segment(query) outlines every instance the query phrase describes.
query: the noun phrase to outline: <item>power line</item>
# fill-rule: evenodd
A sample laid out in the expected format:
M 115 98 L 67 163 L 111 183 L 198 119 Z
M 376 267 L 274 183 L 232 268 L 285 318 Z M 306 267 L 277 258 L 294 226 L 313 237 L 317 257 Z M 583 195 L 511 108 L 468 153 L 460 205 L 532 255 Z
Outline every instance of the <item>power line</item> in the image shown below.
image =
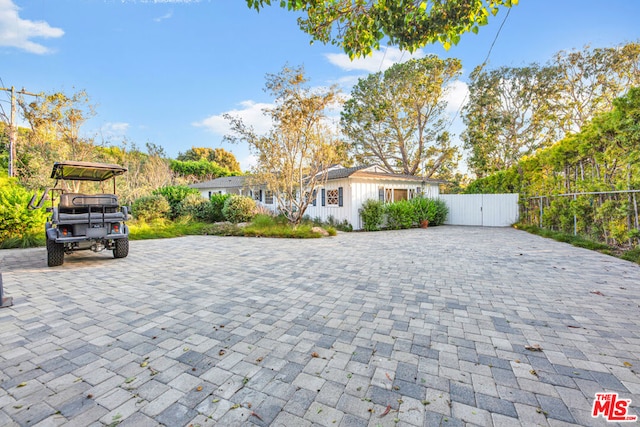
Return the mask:
M 505 16 L 497 32 L 491 45 L 486 58 L 481 67 L 483 68 L 488 62 L 490 55 L 497 40 L 506 21 L 510 13 L 511 9 L 512 8 L 508 8 Z
M 491 54 L 495 44 L 509 15 L 512 8 L 508 8 L 505 16 L 491 44 L 489 50 L 485 59 L 481 65 L 479 70 L 482 70 L 488 63 Z M 453 123 L 460 113 L 468 97 L 468 93 L 466 93 L 458 109 L 451 120 L 446 130 L 450 129 Z
M 383 56 L 379 67 L 378 72 L 380 72 L 383 65 L 384 61 L 386 57 L 386 54 L 389 48 L 388 44 L 385 48 Z

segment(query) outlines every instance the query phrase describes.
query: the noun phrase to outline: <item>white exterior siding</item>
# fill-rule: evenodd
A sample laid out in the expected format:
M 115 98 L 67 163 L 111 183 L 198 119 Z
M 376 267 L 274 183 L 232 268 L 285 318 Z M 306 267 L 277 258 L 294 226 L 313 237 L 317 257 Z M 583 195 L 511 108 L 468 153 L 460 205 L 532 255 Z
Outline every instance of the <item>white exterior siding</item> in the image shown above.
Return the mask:
M 318 189 L 316 199 L 316 206 L 310 205 L 306 210 L 305 214 L 312 218 L 319 218 L 325 222 L 331 216 L 340 223 L 345 220 L 350 223 L 355 230 L 362 229 L 362 223 L 359 211 L 363 203 L 367 200 L 379 200 L 379 190 L 381 187 L 385 189 L 400 189 L 404 190 L 420 188 L 425 197 L 436 198 L 439 194 L 439 187 L 437 183 L 429 183 L 423 186 L 421 182 L 417 181 L 414 182 L 382 180 L 345 178 L 345 179 L 332 180 L 327 182 L 325 189 L 328 190 L 343 188 L 343 207 L 326 205 L 322 206 L 322 195 L 321 189 Z
M 311 203 L 304 214 L 312 218 L 319 218 L 324 221 L 325 221 L 331 216 L 339 222 L 346 220 L 353 225 L 350 213 L 352 209 L 351 190 L 348 179 L 341 179 L 327 182 L 326 186 L 322 188 L 318 188 L 316 194 L 316 204 L 314 207 Z M 326 190 L 337 190 L 342 186 L 343 196 L 342 198 L 343 206 L 335 205 L 329 205 L 326 201 Z M 322 206 L 322 190 L 325 189 L 325 206 Z

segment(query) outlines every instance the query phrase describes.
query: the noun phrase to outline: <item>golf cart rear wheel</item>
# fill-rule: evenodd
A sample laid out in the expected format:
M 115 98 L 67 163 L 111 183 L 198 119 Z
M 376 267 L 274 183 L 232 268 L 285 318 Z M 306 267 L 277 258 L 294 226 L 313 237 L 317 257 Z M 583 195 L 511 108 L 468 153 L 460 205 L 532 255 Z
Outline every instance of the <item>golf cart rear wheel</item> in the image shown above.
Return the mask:
M 47 262 L 49 267 L 59 266 L 63 264 L 64 260 L 64 245 L 61 243 L 57 243 L 53 240 L 47 239 L 46 243 L 47 251 Z
M 129 250 L 129 242 L 128 238 L 122 238 L 124 239 L 119 239 L 114 241 L 114 245 L 113 254 L 114 258 L 123 258 L 127 257 Z

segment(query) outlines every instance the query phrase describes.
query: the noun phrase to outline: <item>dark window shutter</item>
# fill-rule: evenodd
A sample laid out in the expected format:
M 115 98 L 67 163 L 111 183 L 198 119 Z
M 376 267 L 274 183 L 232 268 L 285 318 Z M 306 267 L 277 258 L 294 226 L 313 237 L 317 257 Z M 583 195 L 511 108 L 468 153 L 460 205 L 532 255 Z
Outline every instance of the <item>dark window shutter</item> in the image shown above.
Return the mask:
M 338 204 L 341 208 L 343 205 L 343 187 L 339 187 L 338 190 Z
M 379 190 L 379 201 L 384 202 L 385 194 L 384 188 L 382 187 L 380 187 Z
M 259 191 L 259 201 L 262 201 L 263 198 L 262 197 L 263 192 L 261 188 Z
M 321 205 L 324 206 L 325 206 L 325 189 L 322 189 L 321 192 Z
M 315 206 L 316 206 L 317 192 L 316 188 L 315 190 L 314 188 L 312 195 L 312 205 Z

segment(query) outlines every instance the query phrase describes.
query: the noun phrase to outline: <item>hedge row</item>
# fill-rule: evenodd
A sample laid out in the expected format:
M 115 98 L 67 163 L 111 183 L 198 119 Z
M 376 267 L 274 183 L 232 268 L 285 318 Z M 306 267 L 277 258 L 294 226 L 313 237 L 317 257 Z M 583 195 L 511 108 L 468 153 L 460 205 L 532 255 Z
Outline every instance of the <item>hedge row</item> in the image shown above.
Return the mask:
M 256 204 L 254 200 L 245 196 L 225 194 L 213 194 L 209 200 L 202 197 L 199 191 L 185 186 L 172 186 L 158 189 L 151 195 L 139 198 L 133 202 L 132 209 L 135 218 L 147 222 L 160 219 L 167 219 L 174 220 L 181 217 L 189 217 L 196 221 L 210 223 L 225 221 L 236 223 L 249 221 L 256 213 Z
M 443 224 L 446 219 L 448 209 L 446 205 L 442 200 L 418 197 L 410 200 L 403 200 L 386 204 L 384 202 L 376 200 L 366 200 L 360 211 L 363 223 L 363 229 L 366 231 L 377 231 L 383 228 L 392 229 L 404 229 L 413 227 L 419 225 L 421 221 L 428 220 L 430 225 L 435 226 Z

